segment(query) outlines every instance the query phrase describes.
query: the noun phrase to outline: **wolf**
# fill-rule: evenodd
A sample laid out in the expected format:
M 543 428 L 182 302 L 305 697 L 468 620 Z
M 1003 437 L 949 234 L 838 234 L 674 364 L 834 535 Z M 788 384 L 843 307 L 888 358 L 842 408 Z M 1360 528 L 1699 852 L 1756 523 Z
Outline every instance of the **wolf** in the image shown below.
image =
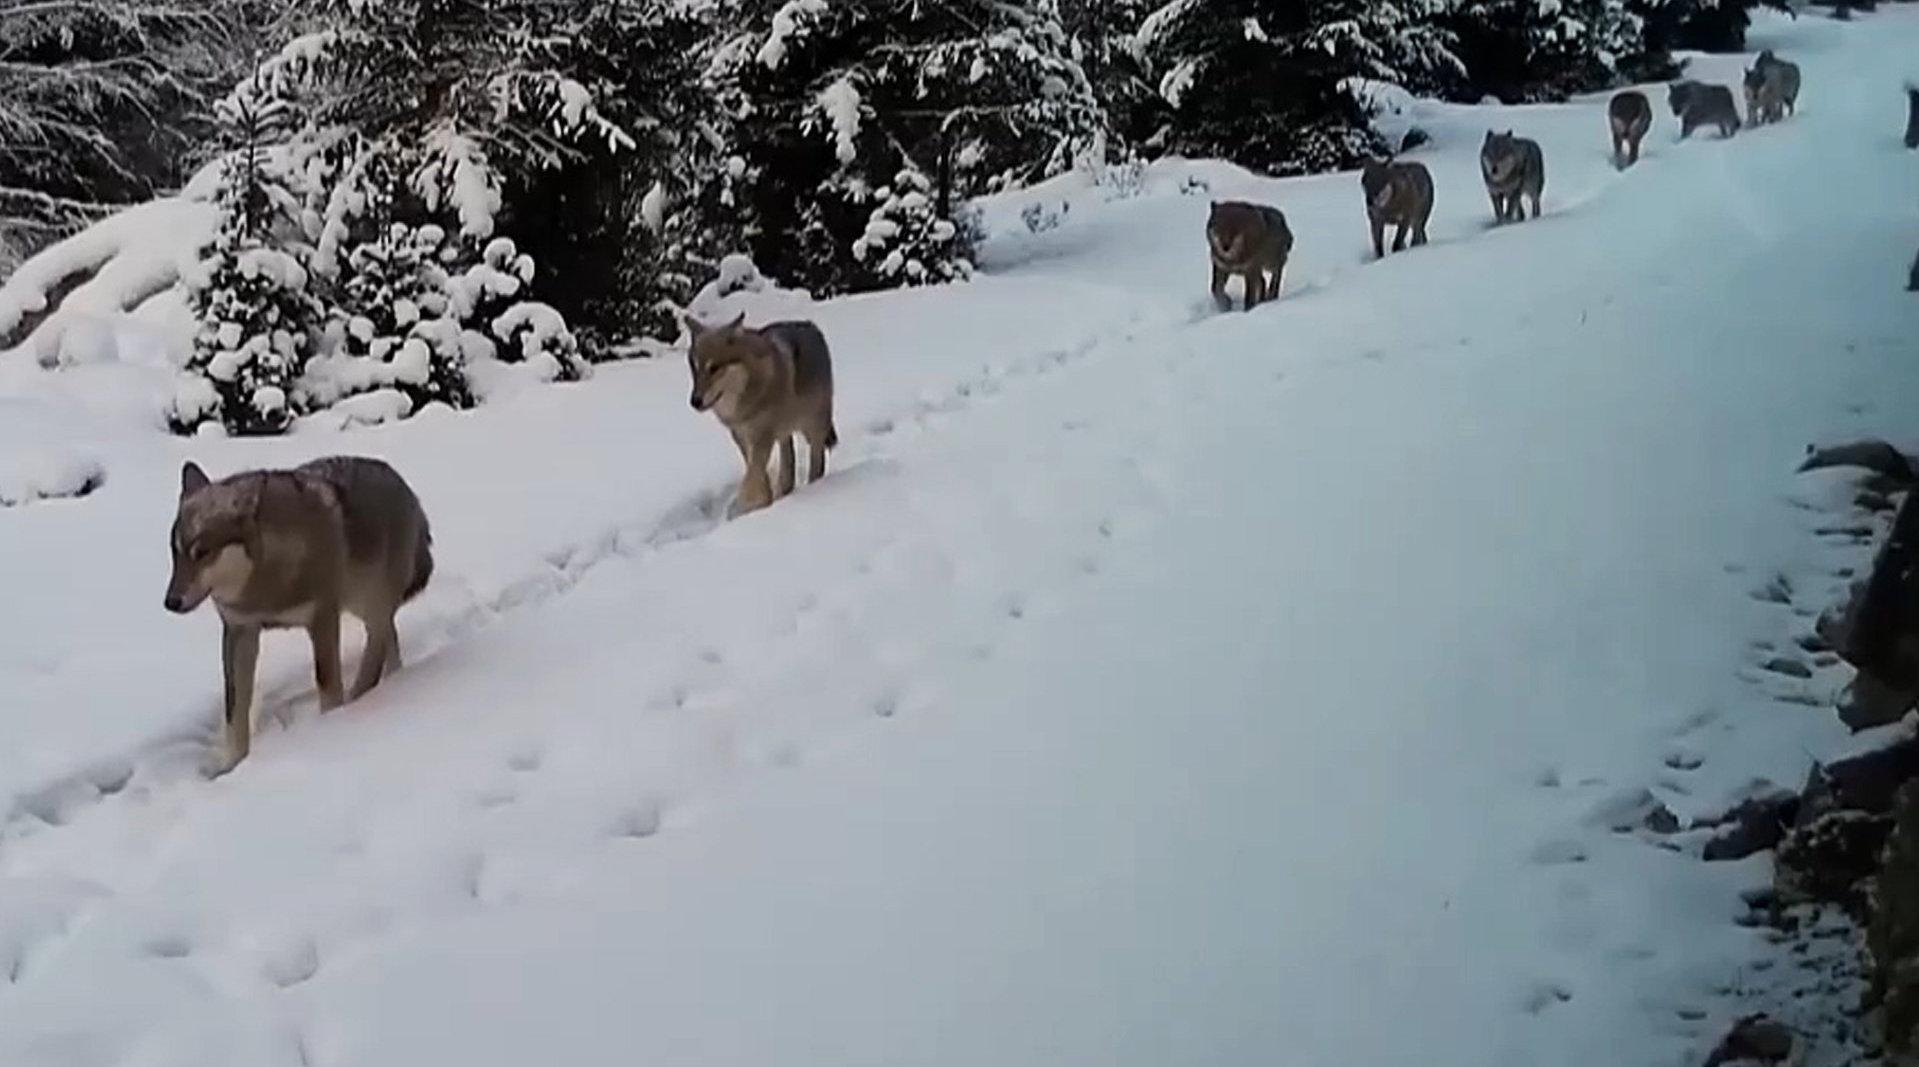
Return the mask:
M 1914 292 L 1919 292 L 1919 255 L 1916 255 L 1909 276 L 1908 290 Z
M 1384 231 L 1389 223 L 1397 227 L 1392 247 L 1394 252 L 1403 251 L 1410 231 L 1412 245 L 1416 247 L 1427 243 L 1427 227 L 1434 205 L 1434 185 L 1429 171 L 1422 163 L 1385 160 L 1368 160 L 1362 169 L 1361 180 L 1376 258 L 1384 257 Z
M 1618 93 L 1611 98 L 1608 109 L 1609 128 L 1611 132 L 1616 168 L 1622 170 L 1635 165 L 1639 159 L 1641 142 L 1651 126 L 1653 119 L 1652 106 L 1644 93 L 1636 90 L 1627 90 Z
M 1533 219 L 1539 217 L 1545 178 L 1545 169 L 1542 149 L 1536 141 L 1515 136 L 1511 129 L 1502 135 L 1489 130 L 1482 145 L 1481 158 L 1482 173 L 1492 204 L 1496 223 L 1523 221 L 1526 217 L 1521 197 L 1531 201 Z
M 1761 52 L 1755 61 L 1755 69 L 1765 72 L 1770 86 L 1774 89 L 1778 104 L 1782 105 L 1786 114 L 1796 115 L 1796 103 L 1802 84 L 1801 71 L 1798 65 L 1792 62 L 1780 59 L 1769 49 Z
M 1908 124 L 1904 138 L 1904 144 L 1909 149 L 1919 149 L 1919 84 L 1907 83 L 1904 87 L 1908 97 L 1909 113 Z
M 1797 65 L 1779 59 L 1769 50 L 1761 53 L 1753 67 L 1745 71 L 1743 81 L 1747 101 L 1748 121 L 1754 127 L 1780 121 L 1795 105 L 1800 83 L 1800 73 Z
M 1717 126 L 1724 137 L 1732 137 L 1740 130 L 1742 123 L 1731 91 L 1723 85 L 1701 83 L 1689 80 L 1679 80 L 1669 87 L 1669 106 L 1673 113 L 1681 122 L 1681 141 L 1687 138 L 1699 127 L 1711 125 Z
M 215 482 L 194 462 L 184 464 L 171 540 L 172 570 L 163 601 L 167 611 L 188 614 L 210 597 L 223 623 L 225 757 L 221 772 L 235 767 L 250 751 L 252 701 L 261 630 L 298 627 L 308 630 L 322 711 L 360 697 L 402 664 L 394 614 L 425 587 L 433 574 L 432 537 L 425 511 L 407 483 L 388 463 L 365 457 L 331 456 L 288 470 L 248 470 Z M 369 637 L 352 690 L 343 692 L 339 644 L 342 611 L 361 619 Z
M 1225 287 L 1230 276 L 1242 276 L 1245 284 L 1244 309 L 1250 311 L 1260 303 L 1277 297 L 1294 239 L 1283 212 L 1267 205 L 1233 201 L 1213 201 L 1210 207 L 1207 232 L 1211 261 L 1211 290 L 1217 307 L 1223 311 L 1231 306 Z
M 834 382 L 829 346 L 820 328 L 810 321 L 780 321 L 757 329 L 744 327 L 744 313 L 725 325 L 712 328 L 689 316 L 685 320 L 691 337 L 688 353 L 692 382 L 690 405 L 697 411 L 712 411 L 733 437 L 746 468 L 731 514 L 736 517 L 762 508 L 793 491 L 796 481 L 795 435 L 805 436 L 809 450 L 809 483 L 824 477 L 828 452 L 839 444 L 833 416 Z M 768 463 L 776 444 L 781 458 L 777 494 L 769 479 Z

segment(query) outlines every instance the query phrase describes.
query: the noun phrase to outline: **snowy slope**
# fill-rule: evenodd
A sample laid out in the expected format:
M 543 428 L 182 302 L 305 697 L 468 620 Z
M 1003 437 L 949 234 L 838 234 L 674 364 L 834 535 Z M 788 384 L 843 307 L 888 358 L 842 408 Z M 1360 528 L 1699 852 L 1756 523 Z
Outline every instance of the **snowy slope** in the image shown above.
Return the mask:
M 721 431 L 686 408 L 683 365 L 627 365 L 470 414 L 262 443 L 167 440 L 138 414 L 139 368 L 5 369 L 0 395 L 76 414 L 70 448 L 105 469 L 92 495 L 0 510 L 0 580 L 12 608 L 0 653 L 0 975 L 0 1065 L 986 1064 L 1680 1064 L 1742 1003 L 1718 994 L 1777 962 L 1778 950 L 1729 921 L 1760 863 L 1713 867 L 1610 830 L 1611 813 L 1648 788 L 1684 817 L 1713 810 L 1755 776 L 1795 782 L 1810 757 L 1846 744 L 1834 719 L 1754 682 L 1752 641 L 1788 639 L 1805 620 L 1748 594 L 1774 569 L 1827 578 L 1839 561 L 1805 502 L 1839 483 L 1793 483 L 1788 472 L 1808 440 L 1910 430 L 1919 303 L 1898 288 L 1919 232 L 1919 160 L 1899 148 L 1900 84 L 1919 52 L 1919 13 L 1890 10 L 1857 24 L 1767 21 L 1754 40 L 1802 60 L 1808 85 L 1798 119 L 1732 141 L 1677 144 L 1663 110 L 1640 169 L 1610 170 L 1601 100 L 1514 110 L 1420 106 L 1441 199 L 1431 247 L 1371 265 L 1354 175 L 1268 183 L 1213 164 L 1163 164 L 1131 199 L 1068 180 L 995 206 L 991 276 L 966 287 L 847 300 L 816 308 L 840 360 L 842 452 L 828 481 L 741 523 L 717 523 L 737 463 Z M 219 700 L 214 620 L 159 610 L 177 463 L 191 455 L 218 473 L 347 449 L 390 457 L 416 484 L 434 520 L 441 564 L 430 592 L 400 618 L 410 668 L 358 705 L 318 718 L 298 637 L 270 641 L 261 679 L 271 725 L 236 773 L 211 783 L 195 774 Z M 1195 182 L 1282 205 L 1301 241 L 1282 301 L 1250 315 L 1209 314 Z M 1488 124 L 1539 137 L 1548 153 L 1547 218 L 1490 233 L 1473 155 Z M 1025 205 L 1069 200 L 1064 223 L 1038 236 L 1014 229 Z M 1702 77 L 1731 80 L 1737 60 L 1703 59 Z

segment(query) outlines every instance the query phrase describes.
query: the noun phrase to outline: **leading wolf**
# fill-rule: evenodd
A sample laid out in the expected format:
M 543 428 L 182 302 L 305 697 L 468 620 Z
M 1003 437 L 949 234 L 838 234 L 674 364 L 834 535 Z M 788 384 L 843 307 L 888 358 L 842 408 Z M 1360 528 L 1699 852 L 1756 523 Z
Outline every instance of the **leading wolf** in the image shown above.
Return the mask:
M 363 695 L 402 663 L 394 617 L 398 608 L 423 590 L 433 571 L 430 528 L 421 503 L 401 476 L 386 463 L 369 458 L 338 456 L 319 459 L 294 469 L 247 471 L 213 482 L 196 463 L 185 463 L 171 539 L 172 570 L 163 605 L 183 615 L 211 598 L 222 621 L 225 753 L 221 771 L 237 765 L 250 751 L 252 705 L 261 630 L 304 627 L 310 638 L 321 708 L 326 711 Z M 343 690 L 339 647 L 341 612 L 351 613 L 366 625 L 367 643 L 352 690 Z
M 1229 279 L 1238 275 L 1244 282 L 1244 309 L 1249 312 L 1262 302 L 1277 298 L 1295 238 L 1282 211 L 1268 205 L 1237 201 L 1213 201 L 1210 206 L 1206 228 L 1211 268 L 1211 289 L 1216 306 L 1223 312 L 1231 306 L 1226 290 Z

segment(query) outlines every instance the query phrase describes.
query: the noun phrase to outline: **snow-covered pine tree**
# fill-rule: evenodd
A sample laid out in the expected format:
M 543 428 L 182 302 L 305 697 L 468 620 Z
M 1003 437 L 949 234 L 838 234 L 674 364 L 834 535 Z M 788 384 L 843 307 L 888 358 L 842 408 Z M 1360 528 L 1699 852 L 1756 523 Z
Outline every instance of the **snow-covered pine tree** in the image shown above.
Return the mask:
M 503 341 L 545 378 L 580 376 L 578 343 L 553 310 L 516 289 L 523 308 L 510 316 L 516 326 L 493 338 L 490 323 L 510 313 L 473 298 L 463 281 L 489 269 L 488 250 L 498 247 L 505 197 L 547 173 L 576 165 L 594 151 L 618 152 L 633 145 L 623 130 L 599 111 L 593 92 L 572 76 L 580 6 L 561 0 L 300 0 L 305 32 L 260 66 L 257 79 L 299 102 L 304 123 L 292 140 L 314 176 L 306 215 L 314 244 L 313 265 L 334 303 L 331 351 L 316 366 L 304 392 L 318 405 L 370 389 L 395 388 L 410 398 L 409 411 L 434 401 L 464 407 L 476 400 L 468 361 L 500 355 Z M 575 231 L 580 220 L 548 217 L 521 221 L 561 234 Z
M 704 8 L 677 0 L 623 0 L 619 3 L 582 4 L 578 22 L 566 28 L 565 66 L 590 93 L 606 118 L 631 136 L 632 145 L 613 152 L 596 140 L 579 145 L 579 158 L 565 167 L 509 171 L 499 228 L 539 264 L 541 276 L 564 277 L 565 286 L 541 286 L 541 295 L 575 327 L 596 359 L 637 334 L 669 334 L 677 328 L 672 315 L 737 244 L 717 196 L 724 191 L 709 179 L 724 163 L 726 116 L 714 113 L 713 98 L 701 82 L 715 35 Z
M 1463 0 L 1448 23 L 1456 32 L 1476 95 L 1492 94 L 1508 101 L 1562 99 L 1571 93 L 1604 87 L 1620 80 L 1620 71 L 1642 69 L 1646 46 L 1643 22 L 1629 0 Z
M 1629 0 L 1628 6 L 1644 23 L 1646 50 L 1653 63 L 1642 76 L 1660 77 L 1670 72 L 1670 55 L 1674 50 L 1687 49 L 1714 52 L 1730 52 L 1744 49 L 1751 9 L 1762 5 L 1754 0 Z M 1763 5 L 1786 10 L 1784 0 Z
M 1105 120 L 1106 158 L 1115 162 L 1135 155 L 1142 148 L 1141 142 L 1160 126 L 1161 102 L 1138 47 L 1136 33 L 1145 16 L 1160 6 L 1158 0 L 1060 0 L 1061 21 L 1073 45 L 1073 54 L 1083 69 Z
M 201 432 L 211 425 L 242 436 L 283 432 L 296 414 L 296 388 L 311 352 L 311 341 L 320 319 L 320 307 L 310 291 L 308 273 L 300 258 L 284 248 L 298 204 L 269 150 L 287 115 L 284 102 L 267 93 L 240 91 L 225 99 L 217 110 L 235 147 L 225 162 L 218 200 L 222 215 L 215 239 L 203 257 L 200 273 L 188 279 L 188 304 L 198 323 L 192 352 L 183 370 L 169 419 L 177 432 Z
M 1222 157 L 1279 175 L 1343 167 L 1383 147 L 1368 127 L 1366 114 L 1344 84 L 1348 78 L 1360 77 L 1414 85 L 1456 68 L 1449 35 L 1434 18 L 1442 0 L 1377 5 L 1367 0 L 1169 0 L 1147 17 L 1137 32 L 1138 47 L 1152 64 L 1160 92 L 1169 110 L 1165 128 L 1154 138 L 1168 153 Z
M 184 177 L 184 168 L 197 160 L 190 148 L 212 128 L 210 106 L 232 75 L 244 45 L 247 5 L 236 0 L 0 0 L 0 277 L 32 250 L 120 205 L 141 200 Z
M 714 178 L 734 189 L 745 240 L 756 262 L 774 276 L 825 292 L 962 276 L 971 269 L 967 199 L 1067 170 L 1096 147 L 1101 123 L 1098 102 L 1073 53 L 1053 0 L 735 0 L 727 21 L 747 27 L 720 46 L 710 77 L 728 117 L 735 159 Z M 919 261 L 921 270 L 890 272 L 873 267 L 876 231 L 915 229 L 926 237 L 903 262 Z

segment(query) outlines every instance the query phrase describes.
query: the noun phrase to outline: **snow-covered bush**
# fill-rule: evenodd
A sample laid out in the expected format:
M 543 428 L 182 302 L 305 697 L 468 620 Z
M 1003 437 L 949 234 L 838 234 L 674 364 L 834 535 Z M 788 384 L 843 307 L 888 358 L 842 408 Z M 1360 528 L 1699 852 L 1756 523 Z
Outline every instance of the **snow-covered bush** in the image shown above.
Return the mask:
M 189 306 L 200 325 L 171 411 L 171 423 L 179 432 L 197 432 L 212 424 L 234 434 L 268 434 L 282 432 L 295 417 L 295 392 L 309 356 L 312 333 L 319 320 L 319 306 L 308 287 L 308 273 L 296 258 L 247 229 L 244 211 L 228 210 L 200 274 L 188 280 Z
M 243 435 L 282 433 L 296 416 L 296 389 L 308 361 L 320 314 L 292 217 L 299 204 L 268 144 L 288 119 L 284 102 L 266 92 L 236 92 L 220 105 L 220 116 L 237 147 L 222 166 L 217 201 L 221 214 L 219 228 L 199 267 L 186 278 L 189 309 L 198 325 L 170 413 L 171 425 L 179 432 L 202 432 L 212 428 Z
M 447 314 L 447 275 L 440 263 L 449 239 L 440 226 L 391 222 L 379 235 L 346 249 L 329 316 L 330 353 L 316 363 L 302 385 L 301 395 L 312 408 L 326 407 L 343 398 L 379 389 L 395 388 L 409 399 L 410 411 L 435 400 L 456 407 L 471 407 L 472 397 L 466 381 L 464 355 L 457 344 L 447 345 L 434 324 Z
M 316 410 L 360 394 L 396 392 L 406 399 L 403 415 L 437 402 L 456 408 L 469 407 L 489 393 L 495 363 L 525 365 L 525 376 L 540 382 L 579 380 L 587 368 L 565 319 L 549 305 L 522 299 L 535 270 L 531 258 L 518 253 L 511 239 L 494 238 L 473 258 L 462 243 L 434 225 L 413 226 L 395 222 L 378 238 L 352 247 L 347 253 L 329 332 L 330 351 L 311 365 L 300 394 Z
M 919 172 L 910 168 L 899 171 L 892 185 L 873 192 L 874 206 L 864 231 L 853 242 L 851 252 L 860 269 L 856 284 L 860 289 L 929 284 L 969 279 L 973 270 L 968 254 L 977 238 L 959 222 L 936 213 L 931 195 L 931 182 Z

